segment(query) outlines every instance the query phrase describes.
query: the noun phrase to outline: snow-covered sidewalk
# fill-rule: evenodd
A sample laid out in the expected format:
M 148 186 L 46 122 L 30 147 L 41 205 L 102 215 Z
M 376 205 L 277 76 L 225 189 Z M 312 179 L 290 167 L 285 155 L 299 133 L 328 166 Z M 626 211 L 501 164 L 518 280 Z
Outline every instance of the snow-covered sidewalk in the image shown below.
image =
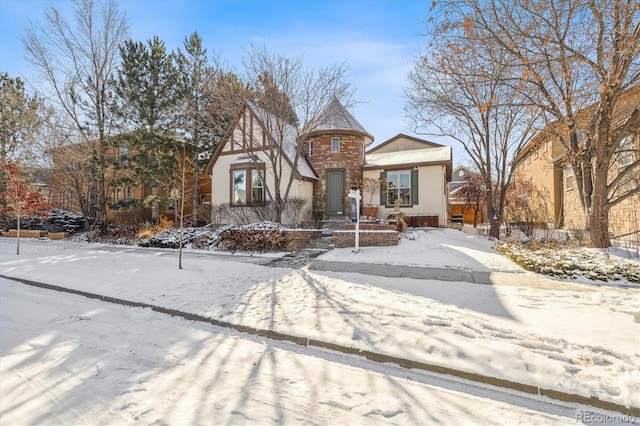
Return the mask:
M 445 282 L 404 278 L 393 279 L 363 274 L 311 271 L 307 269 L 274 268 L 201 256 L 184 256 L 185 270 L 178 270 L 175 253 L 152 250 L 106 250 L 88 245 L 48 241 L 25 241 L 21 256 L 13 256 L 13 246 L 5 238 L 1 243 L 1 269 L 4 274 L 140 302 L 145 302 L 261 329 L 268 329 L 524 383 L 638 407 L 640 359 L 640 324 L 634 322 L 634 314 L 640 311 L 640 294 L 638 290 L 559 282 L 551 288 L 480 285 L 462 282 Z M 466 236 L 459 241 L 449 241 L 453 251 L 446 262 L 445 249 L 431 250 L 425 239 L 422 265 L 480 270 L 497 270 L 523 273 L 518 266 L 491 249 L 488 240 Z M 381 261 L 388 258 L 416 265 L 416 244 L 407 249 L 403 242 L 396 248 L 367 248 L 354 256 Z M 340 250 L 333 250 L 320 258 L 327 261 L 340 254 Z M 424 238 L 419 236 L 409 244 Z

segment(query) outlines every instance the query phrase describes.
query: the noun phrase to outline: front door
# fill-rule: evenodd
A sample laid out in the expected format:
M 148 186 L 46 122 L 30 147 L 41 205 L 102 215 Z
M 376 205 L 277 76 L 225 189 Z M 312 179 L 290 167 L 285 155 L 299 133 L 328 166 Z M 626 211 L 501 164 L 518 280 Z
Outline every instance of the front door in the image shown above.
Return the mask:
M 327 173 L 327 216 L 329 217 L 344 216 L 344 170 L 329 170 Z

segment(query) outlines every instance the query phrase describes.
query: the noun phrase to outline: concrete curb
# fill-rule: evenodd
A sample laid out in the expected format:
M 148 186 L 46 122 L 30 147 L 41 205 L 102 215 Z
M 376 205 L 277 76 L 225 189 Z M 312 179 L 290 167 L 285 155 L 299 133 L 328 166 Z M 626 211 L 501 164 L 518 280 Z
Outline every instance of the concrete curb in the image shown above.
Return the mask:
M 190 320 L 207 323 L 239 332 L 281 341 L 286 341 L 305 347 L 309 346 L 332 350 L 346 354 L 360 356 L 379 363 L 393 363 L 405 368 L 421 370 L 443 375 L 448 375 L 475 382 L 534 395 L 543 396 L 560 401 L 586 405 L 606 410 L 619 412 L 626 415 L 640 418 L 640 407 L 627 407 L 620 404 L 583 396 L 511 381 L 436 365 L 373 352 L 308 338 L 262 329 L 220 321 L 204 316 L 140 302 L 131 301 L 34 281 L 0 274 L 0 277 L 35 287 L 78 295 L 124 306 L 148 308 L 157 312 Z

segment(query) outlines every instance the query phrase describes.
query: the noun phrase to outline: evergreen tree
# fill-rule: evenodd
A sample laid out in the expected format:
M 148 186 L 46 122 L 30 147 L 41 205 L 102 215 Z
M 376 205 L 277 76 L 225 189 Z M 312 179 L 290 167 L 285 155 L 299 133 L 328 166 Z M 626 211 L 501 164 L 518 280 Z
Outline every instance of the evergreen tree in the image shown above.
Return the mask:
M 192 223 L 196 225 L 200 198 L 199 185 L 201 168 L 200 157 L 204 155 L 211 155 L 215 142 L 220 138 L 218 127 L 207 118 L 211 111 L 207 104 L 206 87 L 207 80 L 213 77 L 213 69 L 209 64 L 207 57 L 207 51 L 202 45 L 202 37 L 196 32 L 184 39 L 184 51 L 178 49 L 176 60 L 181 82 L 182 101 L 181 122 L 182 136 L 187 142 L 187 150 L 192 153 L 192 158 L 194 177 L 194 182 L 192 190 Z
M 159 189 L 169 186 L 175 161 L 177 114 L 177 108 L 181 93 L 177 69 L 174 63 L 174 53 L 167 54 L 164 43 L 156 36 L 145 44 L 129 40 L 120 48 L 122 60 L 116 91 L 118 98 L 118 111 L 126 130 L 131 131 L 125 136 L 131 148 L 129 156 L 136 178 L 140 184 L 151 186 L 152 194 L 145 201 L 152 206 L 152 218 L 156 221 L 159 217 L 160 202 Z
M 7 73 L 0 73 L 0 166 L 4 168 L 8 160 L 14 159 L 14 156 L 34 142 L 35 137 L 43 122 L 42 114 L 44 110 L 42 100 L 34 96 L 30 96 L 25 93 L 23 81 L 19 78 L 11 78 Z M 4 177 L 0 176 L 0 183 Z

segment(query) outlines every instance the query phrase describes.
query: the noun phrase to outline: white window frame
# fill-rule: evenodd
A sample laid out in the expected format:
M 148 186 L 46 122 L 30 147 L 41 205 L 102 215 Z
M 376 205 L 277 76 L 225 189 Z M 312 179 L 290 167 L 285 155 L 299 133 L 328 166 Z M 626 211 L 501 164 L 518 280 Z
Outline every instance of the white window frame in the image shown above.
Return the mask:
M 341 149 L 341 141 L 339 137 L 332 137 L 331 142 L 331 151 L 333 154 L 337 154 L 340 153 Z
M 630 134 L 621 140 L 618 150 L 618 154 L 617 163 L 618 169 L 623 169 L 627 167 L 634 162 L 633 142 L 633 138 Z
M 396 170 L 392 171 L 387 171 L 386 180 L 387 178 L 387 205 L 391 206 L 395 205 L 396 199 L 404 194 L 403 201 L 400 205 L 403 206 L 412 206 L 413 201 L 411 195 L 412 182 L 411 181 L 411 170 Z M 408 175 L 408 184 L 403 186 L 402 182 L 402 175 Z M 396 176 L 398 184 L 397 188 L 392 188 L 391 186 L 394 180 L 392 176 Z M 392 191 L 397 191 L 397 197 L 392 197 L 391 195 Z
M 574 171 L 571 165 L 569 165 L 564 168 L 564 172 L 565 190 L 573 190 L 575 187 L 576 182 L 575 181 L 575 176 Z

